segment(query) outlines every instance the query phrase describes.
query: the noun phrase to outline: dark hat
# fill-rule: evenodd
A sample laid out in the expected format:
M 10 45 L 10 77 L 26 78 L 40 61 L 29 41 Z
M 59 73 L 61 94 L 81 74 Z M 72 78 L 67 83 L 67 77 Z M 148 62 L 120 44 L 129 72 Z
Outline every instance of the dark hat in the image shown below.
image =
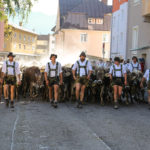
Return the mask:
M 138 61 L 138 59 L 135 55 L 134 57 L 133 55 L 132 60 L 135 59 Z
M 80 57 L 82 56 L 86 57 L 86 56 L 85 52 L 81 52 Z
M 115 57 L 114 60 L 114 61 L 121 62 L 120 58 L 119 57 Z
M 54 56 L 57 58 L 57 55 L 55 54 L 51 54 L 50 59 Z
M 12 54 L 14 53 L 10 52 L 7 57 L 11 56 L 14 57 L 16 56 Z

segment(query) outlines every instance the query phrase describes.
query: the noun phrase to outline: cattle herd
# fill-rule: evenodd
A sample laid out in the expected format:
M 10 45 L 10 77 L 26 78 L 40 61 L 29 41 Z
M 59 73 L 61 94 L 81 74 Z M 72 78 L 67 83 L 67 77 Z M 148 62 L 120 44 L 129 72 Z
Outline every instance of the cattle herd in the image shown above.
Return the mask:
M 16 85 L 15 92 L 16 99 L 18 100 L 22 97 L 27 98 L 29 97 L 32 100 L 37 100 L 48 101 L 48 88 L 44 79 L 44 68 L 41 68 L 33 66 L 34 67 L 22 67 L 21 70 L 21 77 L 22 81 L 20 86 Z M 90 79 L 85 91 L 85 95 L 84 102 L 98 103 L 102 105 L 105 105 L 113 103 L 113 90 L 111 81 L 109 77 L 109 67 L 107 68 L 103 68 L 97 67 L 93 65 L 93 72 Z M 144 98 L 145 92 L 145 88 L 140 88 L 140 83 L 143 76 L 142 72 L 138 72 L 127 73 L 127 77 L 128 85 L 123 87 L 122 97 L 120 103 L 123 103 L 128 105 L 136 102 L 137 103 L 145 102 Z M 62 67 L 63 73 L 63 85 L 60 86 L 59 91 L 59 102 L 71 101 L 75 101 L 75 82 L 73 79 L 72 72 L 72 68 L 70 67 L 64 67 L 66 66 Z M 3 85 L 0 85 L 0 97 L 2 97 L 3 93 Z M 0 77 L 1 75 L 1 70 L 0 72 Z M 146 83 L 145 86 L 146 88 Z

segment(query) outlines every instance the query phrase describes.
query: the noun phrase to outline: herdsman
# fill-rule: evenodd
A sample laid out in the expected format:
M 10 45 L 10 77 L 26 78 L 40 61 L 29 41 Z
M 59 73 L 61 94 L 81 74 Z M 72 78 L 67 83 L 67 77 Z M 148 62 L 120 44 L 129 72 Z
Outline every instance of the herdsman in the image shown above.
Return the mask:
M 124 65 L 120 64 L 120 59 L 119 57 L 115 57 L 114 62 L 115 63 L 111 66 L 110 71 L 110 78 L 112 81 L 112 83 L 114 91 L 114 109 L 118 109 L 119 108 L 118 103 L 119 100 L 121 99 L 122 91 L 123 84 L 127 85 L 127 78 L 126 69 Z
M 20 71 L 19 64 L 16 62 L 14 60 L 15 55 L 12 55 L 14 54 L 10 52 L 8 55 L 8 60 L 3 63 L 2 70 L 3 76 L 2 74 L 3 78 L 3 81 L 1 80 L 2 83 L 4 80 L 4 96 L 7 108 L 8 106 L 9 108 L 9 86 L 10 88 L 10 100 L 11 98 L 10 107 L 13 108 L 14 108 L 14 92 L 16 83 L 18 84 L 20 85 L 21 84 L 20 75 Z M 18 79 L 18 83 L 17 83 L 17 79 Z
M 130 72 L 137 71 L 139 71 L 137 70 L 141 71 L 141 66 L 138 62 L 138 58 L 135 56 L 133 56 L 132 59 L 132 61 L 129 67 Z
M 148 100 L 149 110 L 150 108 L 150 69 L 147 69 L 142 79 L 141 84 L 141 88 L 143 88 L 143 84 L 145 80 L 147 81 L 147 85 L 148 95 Z
M 58 95 L 59 85 L 62 85 L 63 81 L 62 70 L 61 65 L 60 63 L 56 61 L 57 57 L 57 55 L 53 54 L 51 54 L 50 59 L 51 61 L 46 64 L 45 75 L 45 79 L 46 83 L 49 88 L 49 98 L 51 105 L 55 108 L 57 108 L 58 99 Z M 54 89 L 54 100 L 53 97 L 53 87 Z
M 73 77 L 76 82 L 76 96 L 77 104 L 77 108 L 82 108 L 83 101 L 84 99 L 84 95 L 85 89 L 92 72 L 92 67 L 90 61 L 86 60 L 86 56 L 85 52 L 82 52 L 80 55 L 80 60 L 77 61 L 74 65 L 72 69 L 73 75 Z M 77 72 L 77 77 L 76 75 Z

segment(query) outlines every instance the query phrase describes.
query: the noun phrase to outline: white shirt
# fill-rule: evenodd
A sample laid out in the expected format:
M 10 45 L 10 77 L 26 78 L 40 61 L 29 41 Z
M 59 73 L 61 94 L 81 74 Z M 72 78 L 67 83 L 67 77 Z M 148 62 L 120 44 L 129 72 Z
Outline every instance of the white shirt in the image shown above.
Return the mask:
M 116 77 L 122 77 L 122 75 L 127 74 L 126 73 L 126 69 L 124 65 L 122 65 L 122 74 L 121 73 L 120 69 L 121 71 L 121 64 L 118 66 L 115 64 L 111 66 L 110 71 L 109 73 Z M 114 66 L 116 70 L 117 68 L 116 73 L 115 75 Z M 117 71 L 118 70 L 120 71 Z
M 144 77 L 148 82 L 150 78 L 149 77 L 149 73 L 150 75 L 149 69 L 147 69 L 144 75 Z
M 130 63 L 128 63 L 124 66 L 126 66 L 126 70 L 129 70 L 130 72 Z
M 9 61 L 4 61 L 2 68 L 2 71 L 5 75 L 7 71 L 7 69 L 6 62 L 8 63 L 8 66 L 9 64 L 8 69 L 8 75 L 14 75 L 14 68 L 9 66 L 11 66 L 14 66 L 14 61 L 12 62 Z M 20 74 L 20 70 L 19 65 L 16 61 L 15 63 L 15 74 L 18 75 Z
M 134 63 L 132 62 L 129 67 L 130 72 L 137 71 L 137 70 L 141 71 L 141 66 L 138 62 Z
M 98 67 L 103 68 L 105 67 L 105 63 L 103 62 L 99 62 L 98 65 Z
M 71 69 L 75 71 L 77 68 L 77 74 L 79 74 L 79 66 L 77 62 L 76 62 L 73 67 L 73 68 Z M 85 68 L 80 68 L 80 75 L 79 76 L 81 77 L 86 75 Z M 90 62 L 88 60 L 87 67 L 87 74 L 90 72 L 88 71 L 92 71 L 92 67 Z M 86 66 L 86 64 L 87 60 L 84 60 L 83 63 L 80 59 L 79 62 L 80 66 Z
M 55 75 L 56 71 L 50 71 L 50 76 L 49 73 L 49 66 L 47 62 L 46 66 L 45 71 L 50 77 L 56 77 L 56 73 Z M 60 63 L 58 61 L 58 67 L 57 76 L 61 75 L 59 74 L 62 73 L 62 68 Z M 50 68 L 52 69 L 56 69 L 56 67 L 57 61 L 54 65 L 50 60 L 49 65 L 50 63 Z

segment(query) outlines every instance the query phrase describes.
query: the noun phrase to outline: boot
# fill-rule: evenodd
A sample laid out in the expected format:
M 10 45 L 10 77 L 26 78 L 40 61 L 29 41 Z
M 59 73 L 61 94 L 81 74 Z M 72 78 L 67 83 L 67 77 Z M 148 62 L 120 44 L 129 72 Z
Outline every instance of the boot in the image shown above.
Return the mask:
M 9 105 L 9 99 L 5 99 L 6 106 L 8 109 Z
M 58 107 L 56 100 L 53 104 L 53 107 L 56 108 Z
M 51 106 L 53 106 L 54 102 L 52 99 L 50 102 Z
M 119 109 L 118 102 L 114 102 L 114 109 Z
M 12 100 L 10 106 L 12 108 L 14 108 L 14 102 Z
M 82 102 L 79 100 L 78 99 L 76 106 L 78 108 L 82 108 Z

